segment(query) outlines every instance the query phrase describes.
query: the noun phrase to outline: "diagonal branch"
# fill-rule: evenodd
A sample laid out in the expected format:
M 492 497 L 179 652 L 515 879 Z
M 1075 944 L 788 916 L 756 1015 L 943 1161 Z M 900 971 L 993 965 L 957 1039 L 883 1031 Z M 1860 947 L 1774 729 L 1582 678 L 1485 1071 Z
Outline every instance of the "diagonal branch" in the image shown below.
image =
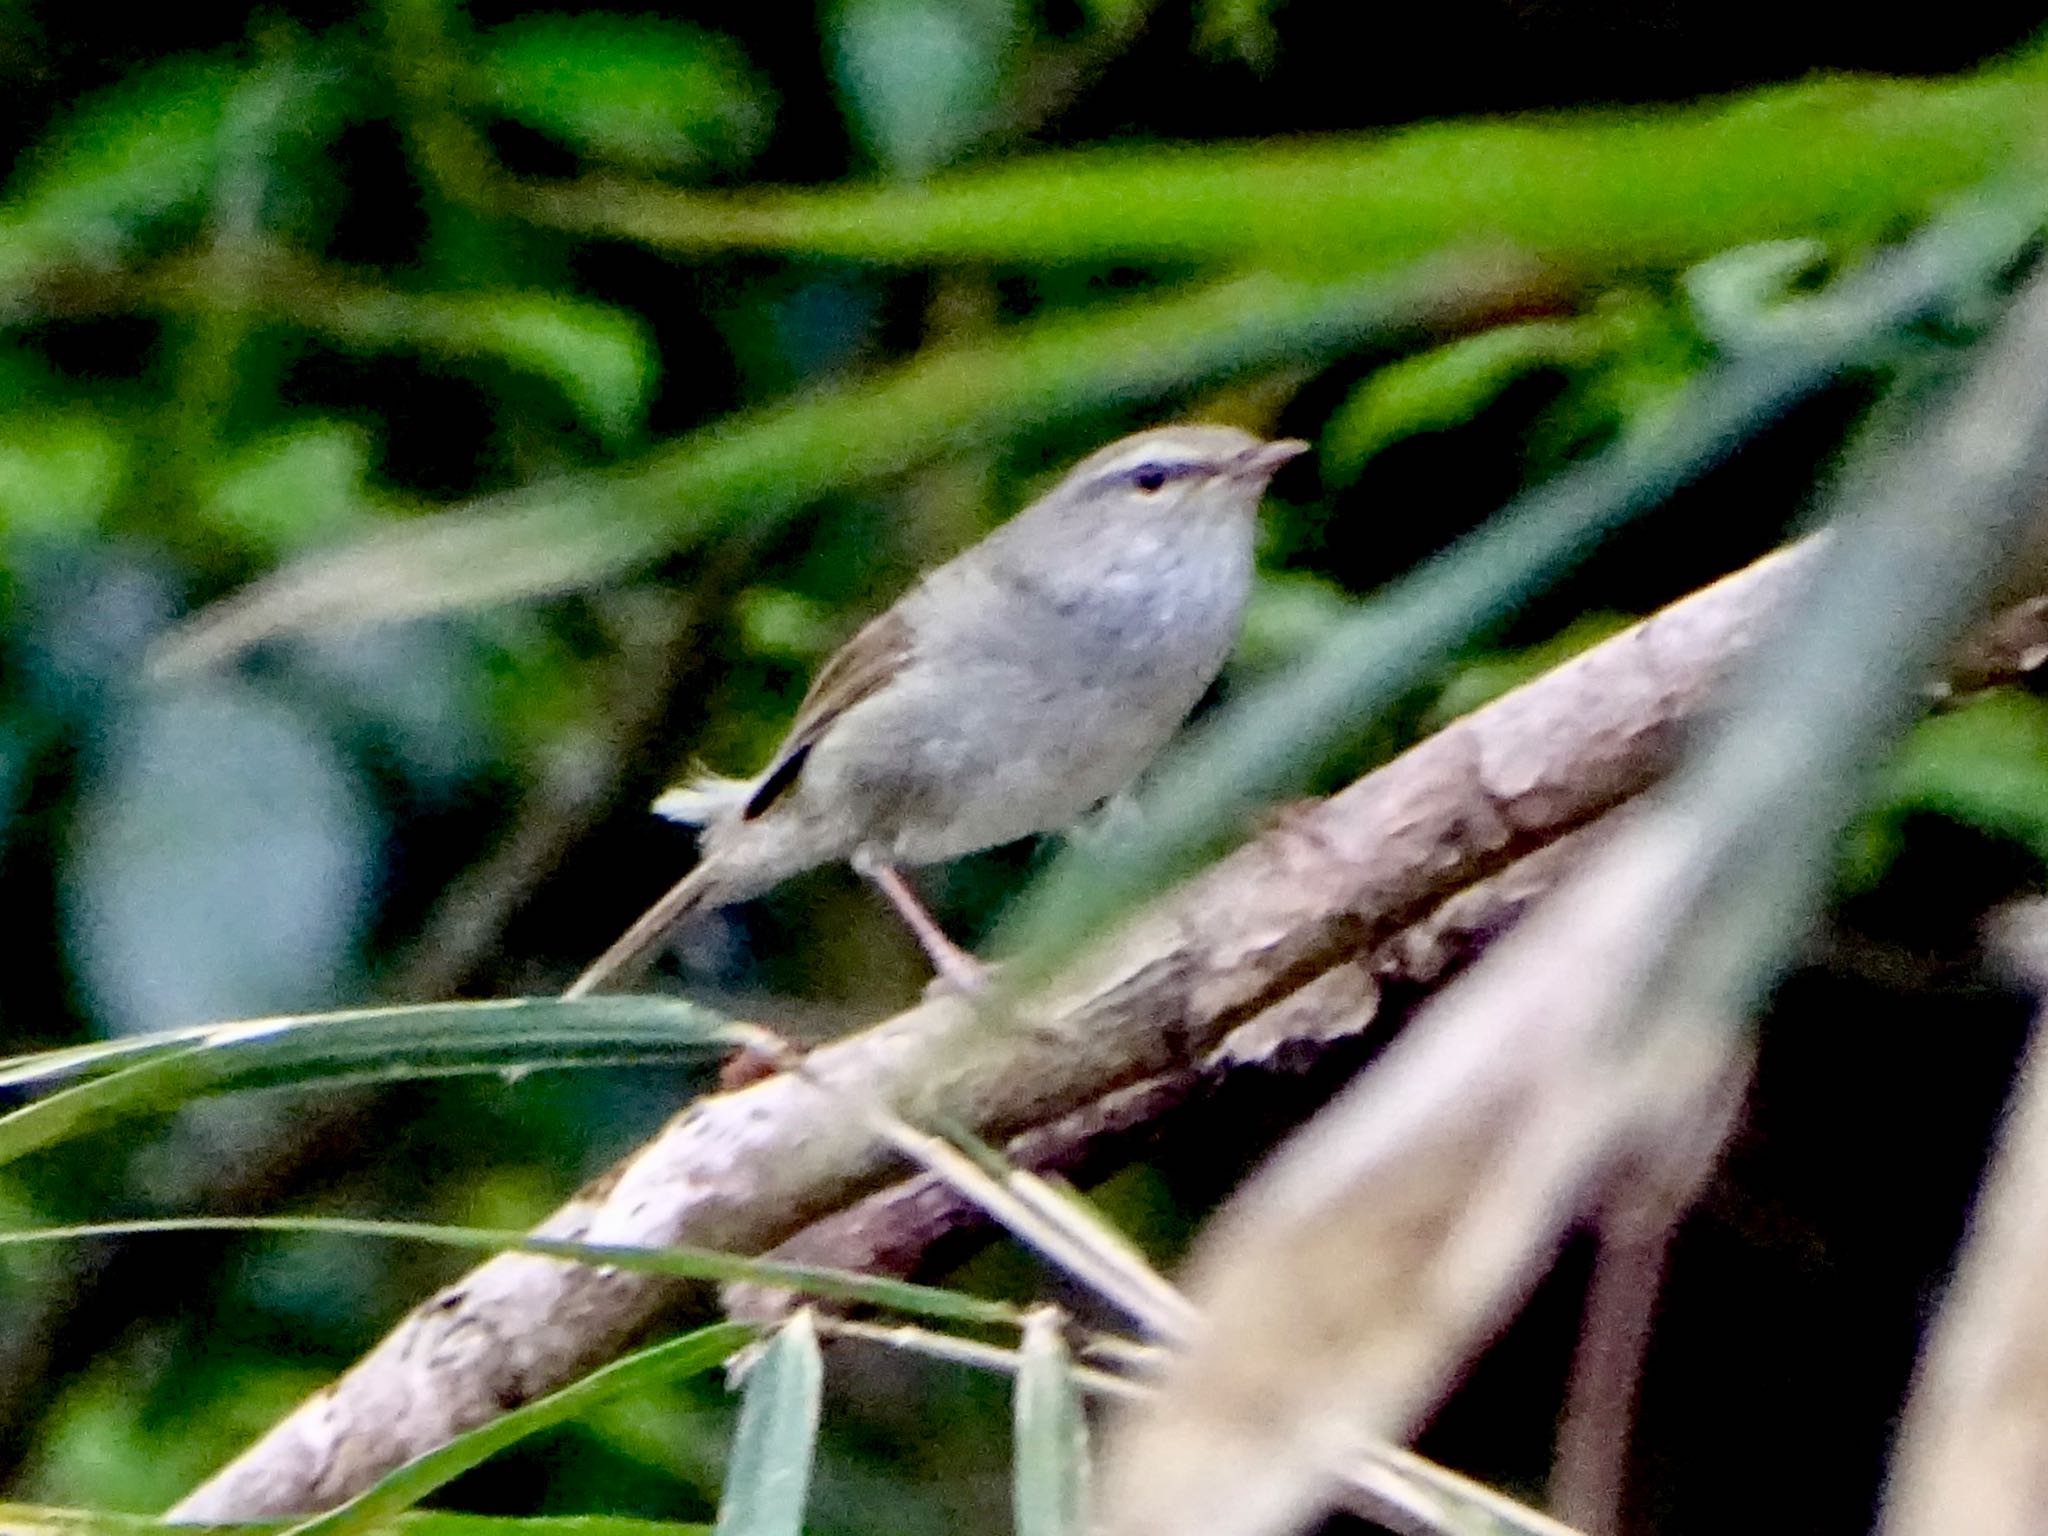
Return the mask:
M 1770 555 L 1451 726 L 1333 798 L 1296 813 L 1123 927 L 1005 1021 L 978 1017 L 960 999 L 937 999 L 812 1054 L 809 1075 L 894 1105 L 914 1124 L 947 1117 L 994 1141 L 1051 1124 L 1130 1087 L 1194 1068 L 1239 1027 L 1290 1006 L 1306 1012 L 1317 979 L 1367 960 L 1458 893 L 1601 815 L 1661 775 L 1680 730 L 1711 702 L 1729 660 L 1745 652 L 1807 577 L 1813 544 Z M 415 1310 L 343 1378 L 319 1391 L 171 1513 L 177 1520 L 248 1520 L 329 1507 L 403 1461 L 611 1357 L 678 1296 L 671 1283 L 510 1254 L 489 1261 Z M 547 1235 L 629 1244 L 691 1243 L 759 1254 L 902 1174 L 901 1164 L 806 1078 L 787 1074 L 691 1105 L 638 1151 L 570 1200 L 537 1230 Z

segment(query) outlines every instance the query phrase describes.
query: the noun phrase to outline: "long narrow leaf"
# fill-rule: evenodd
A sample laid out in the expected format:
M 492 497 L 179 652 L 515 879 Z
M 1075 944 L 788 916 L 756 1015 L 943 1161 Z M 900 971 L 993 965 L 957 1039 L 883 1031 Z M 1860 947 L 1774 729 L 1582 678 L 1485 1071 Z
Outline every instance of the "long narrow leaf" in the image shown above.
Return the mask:
M 1016 1536 L 1082 1536 L 1085 1530 L 1088 1453 L 1086 1425 L 1072 1371 L 1072 1363 L 1055 1314 L 1042 1308 L 1027 1319 L 1013 1399 L 1014 1421 L 1013 1499 Z
M 751 1339 L 752 1328 L 727 1321 L 625 1356 L 567 1387 L 512 1410 L 399 1467 L 369 1489 L 330 1512 L 290 1528 L 290 1536 L 356 1536 L 376 1528 L 498 1452 L 538 1432 L 556 1426 L 616 1397 L 715 1369 Z
M 587 1059 L 666 1060 L 750 1043 L 750 1029 L 681 999 L 639 996 L 606 996 L 567 1001 L 551 997 L 390 1006 L 227 1021 L 0 1058 L 0 1088 L 32 1087 L 106 1074 L 145 1060 L 199 1047 L 218 1055 L 223 1085 L 241 1087 L 300 1081 L 301 1069 L 325 1080 L 356 1073 L 383 1078 L 575 1064 Z
M 212 665 L 268 638 L 332 625 L 382 621 L 566 589 L 608 577 L 666 550 L 685 548 L 744 518 L 756 534 L 835 489 L 887 477 L 952 451 L 998 444 L 1020 427 L 1177 391 L 1237 370 L 1313 360 L 1460 304 L 1476 280 L 1498 287 L 1500 270 L 1434 268 L 1410 276 L 1303 280 L 1257 273 L 1154 299 L 1030 322 L 926 353 L 885 374 L 717 423 L 625 473 L 559 480 L 392 528 L 375 540 L 291 565 L 204 612 L 170 637 L 155 659 L 161 673 Z
M 22 1087 L 83 1076 L 83 1080 L 0 1116 L 0 1165 L 133 1116 L 166 1113 L 197 1097 L 261 1087 L 395 1080 L 466 1073 L 703 1059 L 754 1039 L 757 1032 L 682 1001 L 653 998 L 541 999 L 384 1009 L 247 1021 L 0 1062 L 0 1087 Z
M 603 182 L 535 195 L 541 217 L 674 250 L 752 248 L 903 262 L 951 260 L 1039 263 L 1166 260 L 1394 266 L 1483 237 L 1519 248 L 1561 268 L 1682 266 L 1731 245 L 1810 232 L 1854 240 L 1881 236 L 1942 198 L 2034 160 L 2033 128 L 2048 102 L 2041 49 L 1964 81 L 1838 79 L 1767 88 L 1734 99 L 1678 110 L 1431 123 L 1398 133 L 1196 148 L 1116 148 L 1025 157 L 920 183 L 728 194 Z
M 747 1372 L 740 1415 L 714 1536 L 800 1536 L 815 1452 L 822 1388 L 822 1362 L 814 1322 L 808 1309 L 797 1312 L 779 1331 L 762 1356 Z
M 1034 1199 L 1041 1192 L 1035 1177 L 1010 1167 L 1002 1156 L 961 1132 L 971 1152 L 911 1124 L 883 1103 L 849 1094 L 843 1097 L 853 1111 L 863 1115 L 884 1140 L 966 1196 L 1019 1240 L 1139 1322 L 1158 1338 L 1173 1341 L 1186 1340 L 1198 1320 L 1179 1293 L 1154 1270 L 1134 1246 L 1098 1219 L 1079 1217 L 1068 1201 Z
M 518 1517 L 412 1510 L 392 1518 L 385 1527 L 397 1536 L 709 1536 L 710 1526 L 607 1515 Z M 232 1533 L 236 1536 L 278 1536 L 296 1522 L 285 1520 L 205 1525 L 170 1522 L 154 1516 L 108 1511 L 0 1503 L 0 1531 L 9 1536 L 205 1536 L 209 1533 Z
M 740 1282 L 799 1292 L 945 1320 L 1014 1325 L 1022 1320 L 1015 1307 L 958 1292 L 835 1269 L 793 1264 L 683 1246 L 654 1247 L 580 1242 L 515 1231 L 353 1218 L 272 1216 L 171 1218 L 0 1231 L 0 1247 L 172 1233 L 260 1233 L 336 1235 L 422 1242 L 469 1251 L 527 1253 L 627 1271 L 719 1283 Z

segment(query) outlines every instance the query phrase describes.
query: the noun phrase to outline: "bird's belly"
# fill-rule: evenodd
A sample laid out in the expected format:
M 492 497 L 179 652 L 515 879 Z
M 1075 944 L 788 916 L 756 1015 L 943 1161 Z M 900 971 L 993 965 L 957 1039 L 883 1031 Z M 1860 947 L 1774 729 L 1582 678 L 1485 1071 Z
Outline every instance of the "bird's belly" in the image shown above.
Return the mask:
M 914 663 L 891 686 L 851 710 L 823 739 L 804 770 L 807 779 L 832 778 L 832 800 L 859 806 L 858 821 L 873 852 L 910 864 L 937 862 L 1074 823 L 1097 804 L 1128 786 L 1168 740 L 1214 678 L 1235 638 L 1249 562 L 1211 559 L 1162 583 L 1155 571 L 1143 582 L 1098 572 L 1066 602 L 1049 593 L 1032 609 L 993 603 L 981 612 L 953 610 L 925 656 L 944 656 L 943 672 Z
M 1205 689 L 1216 668 L 1204 658 L 1190 667 L 1185 649 L 1171 676 L 1136 672 L 1128 665 L 1054 677 L 992 657 L 969 669 L 968 686 L 949 687 L 943 700 L 904 689 L 850 715 L 806 771 L 833 775 L 850 797 L 862 802 L 874 850 L 908 864 L 934 863 L 1072 824 L 1103 800 L 1126 788 L 1168 740 Z
M 1017 743 L 1016 750 L 1003 755 L 968 737 L 934 745 L 928 761 L 948 748 L 957 770 L 947 778 L 949 807 L 944 817 L 908 817 L 893 830 L 892 853 L 907 864 L 938 862 L 1075 823 L 1100 802 L 1121 791 L 1137 776 L 1172 734 L 1185 710 L 1166 715 L 1136 714 L 1104 698 L 1095 709 L 1064 707 L 1033 710 L 1027 739 L 1013 725 L 1004 737 Z

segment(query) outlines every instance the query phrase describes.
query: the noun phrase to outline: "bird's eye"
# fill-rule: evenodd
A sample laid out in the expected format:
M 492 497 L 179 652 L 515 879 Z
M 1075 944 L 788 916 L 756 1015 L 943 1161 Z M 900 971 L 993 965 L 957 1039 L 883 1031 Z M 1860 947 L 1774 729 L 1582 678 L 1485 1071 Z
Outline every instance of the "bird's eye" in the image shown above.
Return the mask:
M 1134 471 L 1132 475 L 1133 482 L 1140 491 L 1149 494 L 1154 493 L 1161 489 L 1169 477 L 1167 471 L 1163 467 L 1155 465 L 1145 465 Z

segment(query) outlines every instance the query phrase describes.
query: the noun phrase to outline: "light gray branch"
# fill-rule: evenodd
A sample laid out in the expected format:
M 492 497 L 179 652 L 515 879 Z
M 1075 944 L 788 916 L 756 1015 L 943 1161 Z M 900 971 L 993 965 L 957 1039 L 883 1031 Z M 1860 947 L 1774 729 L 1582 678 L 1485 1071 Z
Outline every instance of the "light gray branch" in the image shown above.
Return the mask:
M 813 1054 L 815 1074 L 897 1104 L 913 1122 L 941 1113 L 995 1140 L 1053 1122 L 1121 1089 L 1195 1065 L 1236 1029 L 1333 968 L 1370 956 L 1455 894 L 1598 816 L 1658 777 L 1681 728 L 1711 701 L 1723 671 L 1797 588 L 1815 555 L 1810 545 L 1779 553 L 1690 597 L 1447 728 L 1330 800 L 1301 810 L 1125 926 L 1007 1021 L 978 1019 L 957 999 L 938 999 Z M 677 1292 L 663 1281 L 510 1254 L 492 1259 L 415 1310 L 345 1376 L 317 1393 L 171 1513 L 180 1520 L 249 1520 L 329 1508 L 403 1461 L 615 1355 Z M 692 1104 L 642 1148 L 568 1202 L 537 1230 L 595 1242 L 701 1245 L 758 1254 L 900 1174 L 900 1167 L 821 1091 L 790 1075 Z

